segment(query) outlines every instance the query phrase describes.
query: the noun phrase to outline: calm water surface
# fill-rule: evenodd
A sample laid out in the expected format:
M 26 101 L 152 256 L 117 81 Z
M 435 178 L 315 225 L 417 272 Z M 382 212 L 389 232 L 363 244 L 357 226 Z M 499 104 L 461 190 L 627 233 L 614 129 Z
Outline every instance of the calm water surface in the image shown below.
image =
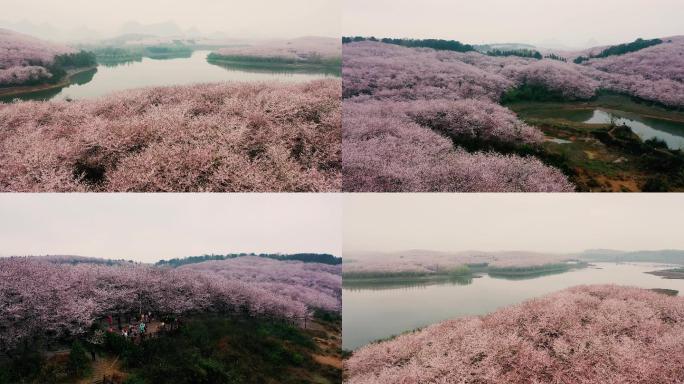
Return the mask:
M 269 81 L 300 82 L 312 80 L 330 76 L 329 74 L 312 72 L 312 73 L 277 71 L 247 71 L 210 64 L 205 60 L 210 51 L 196 51 L 188 58 L 158 59 L 144 58 L 139 62 L 132 62 L 115 66 L 99 66 L 95 69 L 76 75 L 73 79 L 71 85 L 64 88 L 44 91 L 18 96 L 8 97 L 0 100 L 6 102 L 16 98 L 24 100 L 42 100 L 87 99 L 102 96 L 117 91 L 128 89 L 152 86 L 182 85 L 187 84 L 229 81 Z
M 673 121 L 653 118 L 636 114 L 612 110 L 606 111 L 601 109 L 577 110 L 559 109 L 543 113 L 545 117 L 549 117 L 560 118 L 572 121 L 591 124 L 606 124 L 610 123 L 612 114 L 617 125 L 626 125 L 643 140 L 647 140 L 653 138 L 657 138 L 666 142 L 669 148 L 674 149 L 684 149 L 684 123 Z
M 454 317 L 487 314 L 499 308 L 574 286 L 585 284 L 615 284 L 636 286 L 646 288 L 664 288 L 678 290 L 680 297 L 684 292 L 684 280 L 668 279 L 644 273 L 670 267 L 664 264 L 642 263 L 594 263 L 592 267 L 551 275 L 522 280 L 512 280 L 492 278 L 487 275 L 467 281 L 426 285 L 407 285 L 395 284 L 389 285 L 361 286 L 345 285 L 343 289 L 343 348 L 353 350 L 370 342 L 388 337 Z

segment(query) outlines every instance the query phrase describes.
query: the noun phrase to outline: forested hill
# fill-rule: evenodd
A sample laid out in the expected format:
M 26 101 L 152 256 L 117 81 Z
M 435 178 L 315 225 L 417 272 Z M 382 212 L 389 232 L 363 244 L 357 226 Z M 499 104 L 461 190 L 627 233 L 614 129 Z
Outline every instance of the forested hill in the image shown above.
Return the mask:
M 168 260 L 162 260 L 156 263 L 157 266 L 165 266 L 178 267 L 183 265 L 215 260 L 223 260 L 236 258 L 246 256 L 255 256 L 283 261 L 290 260 L 301 261 L 307 263 L 320 263 L 332 265 L 338 265 L 342 263 L 342 258 L 329 254 L 307 253 L 285 254 L 265 254 L 243 253 L 235 253 L 237 254 L 216 255 L 216 254 L 197 256 L 192 256 L 184 258 L 176 258 Z

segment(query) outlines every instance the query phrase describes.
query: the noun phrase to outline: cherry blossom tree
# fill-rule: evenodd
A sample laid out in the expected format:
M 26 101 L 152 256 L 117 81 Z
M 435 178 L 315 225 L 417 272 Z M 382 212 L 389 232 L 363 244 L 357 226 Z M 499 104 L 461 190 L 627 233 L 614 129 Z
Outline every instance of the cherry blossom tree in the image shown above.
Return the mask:
M 50 79 L 52 75 L 46 68 L 39 66 L 15 66 L 5 70 L 0 70 L 0 85 L 5 85 L 9 86 L 14 85 L 21 85 L 30 81 L 34 82 L 37 81 Z
M 343 108 L 344 116 L 342 157 L 344 178 L 343 190 L 348 191 L 412 191 L 472 191 L 476 192 L 535 191 L 572 191 L 573 187 L 561 172 L 544 164 L 535 158 L 491 153 L 470 153 L 453 147 L 452 141 L 411 120 L 405 115 L 394 113 L 392 108 L 385 108 L 387 102 L 373 102 L 359 103 L 345 101 Z
M 127 91 L 88 101 L 23 102 L 0 105 L 0 191 L 297 191 L 339 191 L 341 182 L 340 169 L 340 80 L 327 79 L 302 84 L 264 83 L 226 83 L 154 88 Z

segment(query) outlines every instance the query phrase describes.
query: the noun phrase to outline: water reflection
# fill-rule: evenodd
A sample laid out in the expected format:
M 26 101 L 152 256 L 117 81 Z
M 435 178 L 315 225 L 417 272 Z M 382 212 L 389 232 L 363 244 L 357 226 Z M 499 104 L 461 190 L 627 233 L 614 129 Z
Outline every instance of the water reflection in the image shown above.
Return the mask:
M 343 348 L 353 350 L 372 341 L 385 338 L 451 318 L 491 313 L 499 308 L 574 286 L 586 284 L 619 284 L 652 289 L 657 288 L 677 290 L 681 296 L 684 292 L 684 280 L 666 279 L 645 272 L 669 268 L 669 265 L 648 263 L 596 263 L 595 266 L 573 270 L 563 273 L 545 274 L 522 280 L 495 278 L 486 274 L 463 284 L 433 281 L 422 284 L 411 283 L 402 285 L 397 282 L 385 285 L 366 286 L 350 285 L 345 281 L 343 288 Z
M 125 66 L 133 64 L 142 62 L 142 57 L 138 58 L 132 59 L 110 59 L 112 60 L 98 58 L 98 65 L 101 66 L 105 67 L 112 68 L 120 66 Z
M 97 68 L 94 68 L 89 70 L 77 73 L 71 77 L 71 82 L 72 84 L 81 85 L 87 84 L 88 82 L 92 81 L 98 71 Z
M 209 63 L 228 70 L 254 73 L 271 74 L 305 73 L 319 73 L 324 75 L 337 77 L 341 76 L 341 69 L 338 67 L 316 66 L 309 66 L 267 65 L 260 66 L 245 64 L 222 61 L 214 61 L 210 60 Z
M 449 276 L 432 278 L 402 279 L 356 279 L 358 280 L 343 279 L 343 288 L 353 291 L 366 290 L 408 289 L 423 288 L 433 285 L 465 285 L 472 284 L 474 278 L 481 277 L 478 275 L 470 275 L 466 276 L 459 276 L 455 277 Z
M 653 138 L 657 138 L 666 142 L 669 148 L 674 149 L 684 149 L 684 124 L 680 124 L 665 120 L 656 119 L 637 115 L 611 111 L 611 112 L 596 109 L 593 112 L 592 116 L 583 122 L 591 124 L 607 124 L 612 121 L 618 125 L 626 125 L 643 140 L 647 140 Z

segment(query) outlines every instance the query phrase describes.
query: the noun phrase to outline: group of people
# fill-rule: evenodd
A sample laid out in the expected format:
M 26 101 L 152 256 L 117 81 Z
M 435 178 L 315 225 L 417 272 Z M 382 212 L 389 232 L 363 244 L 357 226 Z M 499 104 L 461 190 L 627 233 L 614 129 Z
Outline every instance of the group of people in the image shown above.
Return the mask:
M 118 333 L 125 338 L 138 342 L 149 336 L 155 335 L 159 332 L 170 331 L 177 329 L 181 324 L 181 320 L 174 316 L 162 316 L 158 319 L 153 316 L 152 312 L 147 312 L 134 317 L 127 315 L 122 320 L 122 316 L 118 315 L 116 317 L 117 327 L 114 326 L 114 319 L 113 315 L 107 315 L 106 320 L 108 325 L 107 330 L 110 333 Z M 151 330 L 150 326 L 155 320 L 159 320 Z
M 120 332 L 123 337 L 127 339 L 135 339 L 139 336 L 141 339 L 144 338 L 148 331 L 148 324 L 153 321 L 152 312 L 142 313 L 139 318 L 134 321 L 133 324 L 127 324 L 122 327 L 120 319 L 119 321 L 119 326 Z M 107 315 L 108 329 L 109 332 L 114 333 L 115 331 L 113 327 L 113 318 L 110 314 L 108 317 Z M 161 323 L 161 328 L 164 329 L 164 322 Z

